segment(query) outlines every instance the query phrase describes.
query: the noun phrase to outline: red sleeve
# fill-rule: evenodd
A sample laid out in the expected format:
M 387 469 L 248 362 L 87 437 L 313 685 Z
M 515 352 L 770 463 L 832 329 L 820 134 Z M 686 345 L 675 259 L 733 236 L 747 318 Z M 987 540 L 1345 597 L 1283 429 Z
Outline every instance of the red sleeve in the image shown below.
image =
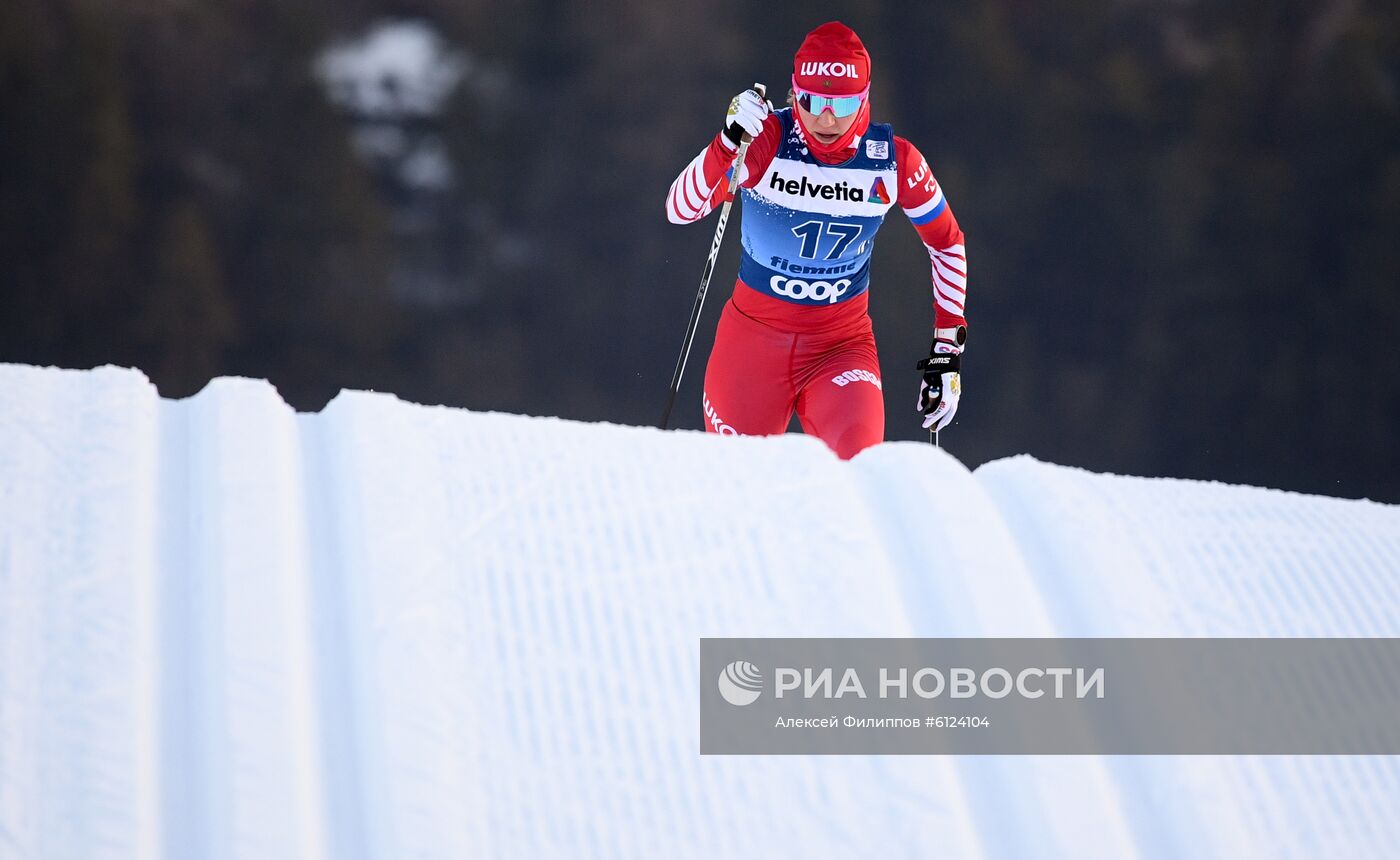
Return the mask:
M 925 159 L 913 145 L 897 135 L 895 139 L 899 182 L 898 203 L 904 210 L 925 245 L 931 259 L 935 329 L 965 325 L 967 267 L 964 235 Z
M 667 218 L 673 223 L 683 224 L 700 220 L 726 199 L 728 186 L 725 178 L 735 157 L 737 147 L 722 131 L 681 173 L 672 184 L 666 200 Z M 781 137 L 781 121 L 771 114 L 765 121 L 763 130 L 749 145 L 740 177 L 743 187 L 752 187 L 767 169 L 776 153 Z

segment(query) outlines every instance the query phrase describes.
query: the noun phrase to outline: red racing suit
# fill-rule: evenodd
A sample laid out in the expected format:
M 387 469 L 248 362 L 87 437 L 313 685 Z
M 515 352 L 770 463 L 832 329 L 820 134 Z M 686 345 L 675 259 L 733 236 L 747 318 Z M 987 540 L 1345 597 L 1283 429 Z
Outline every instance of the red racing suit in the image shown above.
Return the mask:
M 825 163 L 809 152 L 791 108 L 772 113 L 749 148 L 740 174 L 743 202 L 741 265 L 733 295 L 725 305 L 706 372 L 703 400 L 706 430 L 712 433 L 753 435 L 784 433 L 795 410 L 805 432 L 820 437 L 843 459 L 883 440 L 884 414 L 880 370 L 868 308 L 869 266 L 874 237 L 889 209 L 897 203 L 912 221 L 931 258 L 935 329 L 965 325 L 966 258 L 964 236 L 924 158 L 910 142 L 894 135 L 888 125 L 872 123 L 847 159 L 838 164 Z M 736 147 L 722 132 L 682 172 L 669 189 L 666 212 L 673 223 L 697 222 L 724 200 Z

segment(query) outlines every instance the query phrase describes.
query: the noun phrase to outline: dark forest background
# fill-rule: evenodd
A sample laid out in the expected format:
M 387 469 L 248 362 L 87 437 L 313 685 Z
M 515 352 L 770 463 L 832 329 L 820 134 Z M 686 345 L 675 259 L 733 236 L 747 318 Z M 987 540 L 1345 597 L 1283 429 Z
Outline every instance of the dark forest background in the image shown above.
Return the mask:
M 672 227 L 662 209 L 669 182 L 716 131 L 730 96 L 756 79 L 781 92 L 803 33 L 834 16 L 856 27 L 874 57 L 873 113 L 925 152 L 968 236 L 970 340 L 960 417 L 943 442 L 968 465 L 1020 452 L 1098 470 L 1214 479 L 1400 502 L 1400 5 L 1393 2 L 1120 2 L 704 3 L 429 0 L 325 4 L 296 0 L 6 0 L 0 7 L 0 360 L 79 367 L 110 363 L 141 367 L 168 397 L 190 396 L 217 374 L 270 378 L 297 409 L 316 410 L 343 387 L 380 389 L 423 402 L 642 425 L 657 421 L 714 226 Z M 931 320 L 928 260 L 907 221 L 894 209 L 876 249 L 871 300 L 885 377 L 888 439 L 925 439 L 912 408 Z M 320 70 L 327 51 L 404 21 L 431 33 L 460 74 L 437 108 L 394 107 L 395 79 L 381 81 L 390 105 L 371 111 L 337 96 Z M 700 428 L 700 383 L 716 317 L 737 269 L 737 229 L 732 225 L 673 423 Z

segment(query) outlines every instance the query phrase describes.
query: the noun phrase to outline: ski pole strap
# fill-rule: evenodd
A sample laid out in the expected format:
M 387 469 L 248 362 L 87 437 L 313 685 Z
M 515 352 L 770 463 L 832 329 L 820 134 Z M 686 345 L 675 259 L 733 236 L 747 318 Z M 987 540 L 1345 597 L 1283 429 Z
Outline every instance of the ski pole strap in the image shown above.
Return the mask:
M 938 373 L 955 372 L 960 372 L 960 355 L 953 353 L 935 354 L 919 361 L 916 365 L 916 369 Z

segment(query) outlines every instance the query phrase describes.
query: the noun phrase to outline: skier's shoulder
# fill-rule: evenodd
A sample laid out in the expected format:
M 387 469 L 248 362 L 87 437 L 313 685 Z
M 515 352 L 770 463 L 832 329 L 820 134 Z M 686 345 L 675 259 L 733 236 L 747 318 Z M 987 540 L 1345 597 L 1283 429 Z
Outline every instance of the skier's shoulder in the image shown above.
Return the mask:
M 902 164 L 908 159 L 912 157 L 916 161 L 922 157 L 918 148 L 908 139 L 902 136 L 892 134 L 891 137 L 898 161 Z
M 893 134 L 892 138 L 895 155 L 896 170 L 902 175 L 915 173 L 926 164 L 925 158 L 918 148 L 907 138 Z

